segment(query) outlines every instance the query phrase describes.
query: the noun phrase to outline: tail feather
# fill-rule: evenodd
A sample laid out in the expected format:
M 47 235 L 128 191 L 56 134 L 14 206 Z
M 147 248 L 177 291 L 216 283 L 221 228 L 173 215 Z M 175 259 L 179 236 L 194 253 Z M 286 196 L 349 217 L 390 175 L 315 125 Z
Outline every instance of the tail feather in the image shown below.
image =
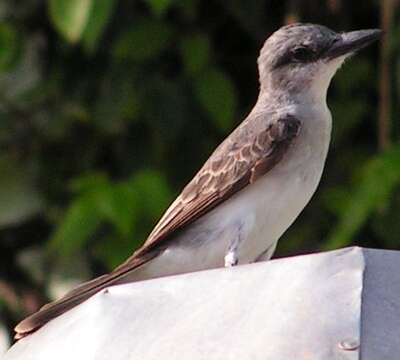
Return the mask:
M 110 273 L 96 278 L 80 285 L 76 288 L 72 290 L 60 299 L 45 305 L 37 312 L 22 320 L 14 329 L 16 333 L 15 339 L 19 339 L 30 334 L 51 320 L 83 302 L 98 292 L 112 285 L 115 285 L 124 275 L 137 269 L 142 265 L 146 263 L 156 255 L 154 253 L 153 255 L 139 258 L 129 258 L 126 262 Z

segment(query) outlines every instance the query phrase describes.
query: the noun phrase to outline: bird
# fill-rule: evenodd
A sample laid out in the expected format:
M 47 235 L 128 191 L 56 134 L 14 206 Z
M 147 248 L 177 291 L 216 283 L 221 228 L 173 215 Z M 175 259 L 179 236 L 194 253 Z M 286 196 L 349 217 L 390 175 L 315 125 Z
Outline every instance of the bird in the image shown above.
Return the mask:
M 110 286 L 178 274 L 222 267 L 227 267 L 270 259 L 275 250 L 278 240 L 294 221 L 309 201 L 316 190 L 321 178 L 330 143 L 332 119 L 327 103 L 327 92 L 332 78 L 348 57 L 380 38 L 382 31 L 378 29 L 363 30 L 339 33 L 321 25 L 305 23 L 296 23 L 281 27 L 268 38 L 262 47 L 257 61 L 259 74 L 259 94 L 254 106 L 242 123 L 218 146 L 194 177 L 167 209 L 142 246 L 131 255 L 126 261 L 109 273 L 82 284 L 60 299 L 46 305 L 19 323 L 15 328 L 17 339 L 29 335 L 50 321 Z

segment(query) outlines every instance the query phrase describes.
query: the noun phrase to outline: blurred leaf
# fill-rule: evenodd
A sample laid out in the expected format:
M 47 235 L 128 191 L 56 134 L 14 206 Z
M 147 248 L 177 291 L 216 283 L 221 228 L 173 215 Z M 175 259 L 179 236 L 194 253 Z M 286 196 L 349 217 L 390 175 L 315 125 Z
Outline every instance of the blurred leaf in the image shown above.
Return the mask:
M 151 171 L 141 171 L 127 181 L 117 182 L 110 182 L 104 175 L 94 173 L 75 179 L 72 183 L 72 188 L 78 193 L 63 218 L 50 243 L 50 248 L 65 256 L 70 255 L 82 248 L 95 233 L 99 225 L 106 222 L 113 227 L 115 239 L 120 239 L 121 246 L 133 249 L 140 239 L 131 239 L 134 233 L 138 235 L 151 230 L 141 228 L 142 225 L 146 225 L 155 218 L 159 216 L 170 196 L 168 187 L 163 177 L 158 173 Z M 97 250 L 105 260 L 113 263 L 116 258 L 115 254 L 102 253 L 101 249 L 108 249 L 108 245 L 96 245 Z
M 18 48 L 18 41 L 17 34 L 14 28 L 10 25 L 6 23 L 0 23 L 0 71 L 8 70 L 14 63 Z
M 75 43 L 80 40 L 83 33 L 87 25 L 93 4 L 93 0 L 49 0 L 49 12 L 50 18 L 58 32 L 68 41 L 72 43 Z
M 326 209 L 332 213 L 338 216 L 344 212 L 349 203 L 352 199 L 352 194 L 347 188 L 341 187 L 335 187 L 337 188 L 326 189 L 324 193 L 321 196 Z
M 134 190 L 136 193 L 138 204 L 140 211 L 145 212 L 153 218 L 159 217 L 170 199 L 171 195 L 170 191 L 164 176 L 160 173 L 155 171 L 148 170 L 137 173 L 131 180 L 127 182 L 125 186 L 132 191 Z
M 92 235 L 102 221 L 102 217 L 98 210 L 95 199 L 92 193 L 82 195 L 75 199 L 67 210 L 60 224 L 50 240 L 49 246 L 51 251 L 55 252 L 64 256 L 70 256 L 83 247 Z
M 104 220 L 104 216 L 99 209 L 98 204 L 98 195 L 100 191 L 108 185 L 108 180 L 103 174 L 97 173 L 85 175 L 73 180 L 70 185 L 72 190 L 77 193 L 76 197 L 71 203 L 62 218 L 55 232 L 51 238 L 49 244 L 50 250 L 66 256 L 70 256 L 75 252 L 84 246 L 100 224 Z
M 28 41 L 23 42 L 16 66 L 6 72 L 0 73 L 0 94 L 5 96 L 9 100 L 19 101 L 19 103 L 23 103 L 23 95 L 32 90 L 38 84 L 42 77 L 39 58 L 41 40 L 36 36 L 31 36 Z
M 170 191 L 164 177 L 158 172 L 148 170 L 138 172 L 129 180 L 113 185 L 110 193 L 111 197 L 107 198 L 103 198 L 104 203 L 98 206 L 119 231 L 119 234 L 111 239 L 108 236 L 96 245 L 96 254 L 107 263 L 110 268 L 114 267 L 123 260 L 139 246 L 151 230 L 156 220 L 165 208 L 171 196 Z
M 123 182 L 118 184 L 109 184 L 98 191 L 96 202 L 99 210 L 110 223 L 114 225 L 120 236 L 126 237 L 132 234 L 132 232 L 135 227 L 137 214 L 138 210 L 135 191 L 134 189 L 129 189 Z
M 94 173 L 75 179 L 71 186 L 84 197 L 88 197 L 93 204 L 101 220 L 110 222 L 122 236 L 126 236 L 130 234 L 134 228 L 136 211 L 137 207 L 134 189 L 129 189 L 124 182 L 118 183 L 112 183 L 102 174 Z
M 149 6 L 154 16 L 158 17 L 162 17 L 170 7 L 174 0 L 145 0 L 146 2 Z
M 237 100 L 235 88 L 233 83 L 226 74 L 218 70 L 213 69 L 199 75 L 195 80 L 195 93 L 199 101 L 207 111 L 217 127 L 224 132 L 230 129 L 233 123 L 237 105 Z
M 116 0 L 95 0 L 93 4 L 87 24 L 82 35 L 82 39 L 83 45 L 85 49 L 88 53 L 93 53 L 97 49 L 98 43 L 104 30 L 108 23 L 110 18 L 112 15 L 116 4 Z
M 158 217 L 165 206 L 169 197 L 169 192 L 168 187 L 163 177 L 159 173 L 151 171 L 139 171 L 132 179 L 117 183 L 110 183 L 96 189 L 96 203 L 98 211 L 118 229 L 120 236 L 125 237 L 131 235 L 136 226 L 151 219 Z
M 348 96 L 347 101 L 345 96 L 340 102 L 334 102 L 330 107 L 335 119 L 337 119 L 333 128 L 332 142 L 335 146 L 348 136 L 351 131 L 362 123 L 363 118 L 368 114 L 371 109 L 368 103 L 365 103 L 364 99 L 360 99 L 358 100 L 351 96 Z
M 132 121 L 136 120 L 140 109 L 141 104 L 133 71 L 130 71 L 129 75 L 119 69 L 114 69 L 107 73 L 101 84 L 100 92 L 95 104 L 94 115 L 95 125 L 103 131 L 107 133 L 114 134 L 118 133 L 124 129 Z
M 398 214 L 400 213 L 400 187 L 397 187 L 395 193 L 391 196 L 391 200 L 388 206 L 380 208 L 372 219 L 371 224 L 373 229 L 375 233 L 379 238 L 383 240 L 385 247 L 390 248 L 398 248 L 399 241 L 400 227 L 400 223 Z
M 108 183 L 108 179 L 106 175 L 102 173 L 98 172 L 92 172 L 94 173 L 84 174 L 74 179 L 70 183 L 70 189 L 74 192 L 80 194 L 89 193 L 95 190 L 100 187 L 106 186 Z
M 33 184 L 33 180 L 28 168 L 19 167 L 18 163 L 10 157 L 0 156 L 0 163 L 0 227 L 3 227 L 17 224 L 26 220 L 40 211 L 43 206 L 43 199 Z
M 167 48 L 171 39 L 173 31 L 169 24 L 150 20 L 142 20 L 144 21 L 137 22 L 131 30 L 122 33 L 122 34 L 115 44 L 113 51 L 114 55 L 118 60 L 129 59 L 137 61 L 143 61 L 155 58 L 163 51 Z
M 400 146 L 398 145 L 392 149 L 375 157 L 366 164 L 361 182 L 353 191 L 352 199 L 348 203 L 346 207 L 340 215 L 338 224 L 333 230 L 323 248 L 329 249 L 341 247 L 349 244 L 352 238 L 366 221 L 369 215 L 388 202 L 393 191 L 400 183 Z
M 200 34 L 190 35 L 182 39 L 180 48 L 183 60 L 184 67 L 186 72 L 190 74 L 195 74 L 202 70 L 208 65 L 210 58 L 210 52 L 211 52 L 209 40 L 206 35 Z

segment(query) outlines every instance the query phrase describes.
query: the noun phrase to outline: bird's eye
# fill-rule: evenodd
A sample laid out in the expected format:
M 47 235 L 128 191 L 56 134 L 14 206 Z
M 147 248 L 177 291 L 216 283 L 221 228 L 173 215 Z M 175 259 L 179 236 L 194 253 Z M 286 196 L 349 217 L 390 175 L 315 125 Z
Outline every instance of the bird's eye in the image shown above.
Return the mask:
M 298 62 L 307 62 L 312 60 L 314 56 L 314 52 L 310 49 L 306 47 L 298 47 L 293 50 L 292 55 L 293 59 Z

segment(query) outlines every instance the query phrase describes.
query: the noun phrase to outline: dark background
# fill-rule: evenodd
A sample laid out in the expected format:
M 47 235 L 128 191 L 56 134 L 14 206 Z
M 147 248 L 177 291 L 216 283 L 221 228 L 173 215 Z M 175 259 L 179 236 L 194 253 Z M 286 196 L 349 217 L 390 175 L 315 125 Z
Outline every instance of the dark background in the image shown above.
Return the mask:
M 16 322 L 49 299 L 59 296 L 72 285 L 111 269 L 142 243 L 161 214 L 216 146 L 244 117 L 256 100 L 258 88 L 256 58 L 264 40 L 281 25 L 294 21 L 321 23 L 338 31 L 380 27 L 386 30 L 385 40 L 365 50 L 345 64 L 333 81 L 328 100 L 334 119 L 333 139 L 321 185 L 309 205 L 280 241 L 276 256 L 285 256 L 353 245 L 395 249 L 400 246 L 400 157 L 398 112 L 400 28 L 397 1 L 291 0 L 270 1 L 248 0 L 144 0 L 140 1 L 94 0 L 1 0 L 0 8 L 0 321 L 9 332 Z

